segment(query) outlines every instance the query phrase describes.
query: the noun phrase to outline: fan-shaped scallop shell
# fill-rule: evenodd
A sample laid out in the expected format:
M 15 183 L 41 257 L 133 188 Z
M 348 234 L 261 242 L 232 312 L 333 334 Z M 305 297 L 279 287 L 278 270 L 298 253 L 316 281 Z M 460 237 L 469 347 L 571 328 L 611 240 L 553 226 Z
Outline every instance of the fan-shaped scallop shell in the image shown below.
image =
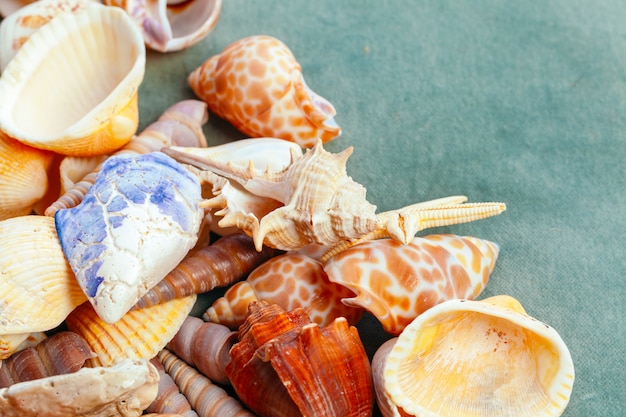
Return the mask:
M 103 0 L 108 5 L 122 7 L 131 17 L 141 31 L 146 45 L 152 49 L 162 52 L 169 52 L 181 50 L 191 46 L 199 42 L 212 31 L 218 21 L 221 12 L 222 0 Z
M 95 0 L 40 0 L 26 5 L 0 21 L 0 72 L 3 70 L 15 54 L 34 32 L 61 13 L 78 11 L 83 9 L 86 4 Z
M 32 34 L 8 64 L 0 78 L 0 129 L 9 136 L 31 146 L 69 155 L 84 156 L 110 153 L 130 141 L 138 126 L 138 111 L 137 92 L 145 70 L 145 47 L 140 33 L 128 16 L 120 9 L 91 2 L 81 11 L 60 14 Z
M 82 336 L 96 356 L 87 362 L 89 366 L 110 366 L 125 358 L 140 359 L 149 359 L 155 356 L 175 335 L 190 312 L 196 300 L 196 295 L 172 300 L 165 303 L 142 309 L 130 311 L 114 324 L 107 323 L 98 316 L 90 303 L 85 303 L 78 307 L 67 317 L 66 322 L 68 329 Z
M 49 184 L 47 171 L 53 159 L 52 153 L 33 148 L 8 137 L 0 131 L 0 202 L 0 220 L 29 214 L 38 201 L 42 199 L 46 193 Z
M 0 221 L 0 306 L 0 347 L 4 335 L 22 334 L 26 337 L 28 333 L 53 329 L 63 322 L 69 313 L 86 300 L 63 253 L 56 231 L 53 219 L 45 216 L 28 215 Z M 4 352 L 5 355 L 12 352 Z
M 158 372 L 149 361 L 128 359 L 110 367 L 83 368 L 75 372 L 15 384 L 9 387 L 0 389 L 0 414 L 4 417 L 59 417 L 76 416 L 107 417 L 111 416 L 138 417 L 153 400 L 157 392 Z
M 234 330 L 243 324 L 250 302 L 262 300 L 280 305 L 285 311 L 290 311 L 298 307 L 303 308 L 314 323 L 323 326 L 330 324 L 336 317 L 345 317 L 349 324 L 355 324 L 363 314 L 363 309 L 344 305 L 340 300 L 352 297 L 354 293 L 342 285 L 330 282 L 320 262 L 299 251 L 290 251 L 265 262 L 249 274 L 246 280 L 233 285 L 207 309 L 203 317 L 207 320 L 226 325 Z
M 277 305 L 264 302 L 250 304 L 249 313 L 239 332 L 240 341 L 231 348 L 231 361 L 226 368 L 226 372 L 238 396 L 252 411 L 262 416 L 278 416 L 297 415 L 322 417 L 327 416 L 370 416 L 372 412 L 373 398 L 370 363 L 356 329 L 348 325 L 344 318 L 339 318 L 323 328 L 312 322 L 301 308 L 287 313 Z
M 327 142 L 340 135 L 340 129 L 334 120 L 335 110 L 332 104 L 312 91 L 304 81 L 301 65 L 297 62 L 291 50 L 281 41 L 269 36 L 251 36 L 237 41 L 227 46 L 220 54 L 212 56 L 188 75 L 188 83 L 198 97 L 206 101 L 212 111 L 220 117 L 225 119 L 241 131 L 251 137 L 275 137 L 292 141 L 306 147 L 312 147 L 318 139 Z
M 71 209 L 56 211 L 55 220 L 61 245 L 81 287 L 103 320 L 112 323 L 116 321 L 183 259 L 195 244 L 202 217 L 202 210 L 198 205 L 201 199 L 200 186 L 198 179 L 173 160 L 158 151 L 143 155 L 118 155 L 108 158 L 81 204 Z
M 473 237 L 449 235 L 432 235 L 419 238 L 417 237 L 407 246 L 393 239 L 382 239 L 366 242 L 352 247 L 334 256 L 325 264 L 324 268 L 331 282 L 341 284 L 354 292 L 357 297 L 344 299 L 344 303 L 364 308 L 373 314 L 381 323 L 387 332 L 397 335 L 417 316 L 433 306 L 443 301 L 455 298 L 473 299 L 479 295 L 486 285 L 499 253 L 499 248 L 495 243 Z
M 527 315 L 518 301 L 511 297 L 502 295 L 480 301 L 462 300 L 449 300 L 431 308 L 417 318 L 401 333 L 385 360 L 382 380 L 384 387 L 376 386 L 376 390 L 383 390 L 395 407 L 409 416 L 439 416 L 462 415 L 468 417 L 505 414 L 513 417 L 560 416 L 568 404 L 574 381 L 574 367 L 569 351 L 563 340 L 553 328 Z

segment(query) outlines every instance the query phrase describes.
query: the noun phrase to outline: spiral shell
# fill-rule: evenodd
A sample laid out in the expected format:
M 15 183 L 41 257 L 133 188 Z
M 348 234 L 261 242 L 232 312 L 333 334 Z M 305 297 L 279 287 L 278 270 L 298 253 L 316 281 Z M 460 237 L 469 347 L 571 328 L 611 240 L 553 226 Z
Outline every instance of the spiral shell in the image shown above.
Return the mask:
M 107 323 L 101 319 L 90 304 L 86 302 L 77 308 L 67 317 L 66 322 L 68 329 L 80 335 L 87 343 L 96 356 L 88 361 L 88 366 L 110 366 L 126 358 L 137 359 L 151 359 L 173 338 L 190 312 L 196 300 L 196 295 L 184 298 L 172 300 L 165 303 L 142 309 L 130 311 L 114 324 Z
M 149 360 L 159 373 L 159 381 L 157 394 L 153 402 L 144 410 L 153 417 L 162 416 L 199 417 L 193 409 L 187 398 L 182 394 L 172 377 L 166 372 L 163 366 L 157 357 Z
M 370 416 L 373 408 L 373 392 L 370 363 L 356 329 L 349 326 L 344 318 L 338 318 L 329 325 L 322 328 L 312 322 L 301 308 L 286 313 L 277 305 L 260 302 L 250 304 L 249 313 L 240 329 L 240 341 L 231 348 L 231 361 L 225 368 L 232 385 L 240 399 L 252 410 L 261 416 L 301 415 L 306 416 Z
M 87 344 L 80 336 L 75 333 L 67 331 L 61 331 L 45 339 L 36 345 L 19 351 L 0 363 L 0 388 L 7 387 L 16 383 L 23 382 L 55 375 L 65 374 L 75 372 L 82 368 L 86 361 L 92 357 L 92 353 Z
M 181 392 L 187 397 L 194 410 L 202 417 L 220 417 L 224 416 L 241 417 L 254 417 L 256 416 L 247 410 L 234 398 L 229 395 L 225 390 L 214 384 L 205 376 L 173 354 L 166 349 L 159 352 L 158 357 L 167 373 L 169 374 L 179 387 Z
M 127 15 L 120 9 L 105 6 L 96 2 L 88 2 L 83 10 L 72 13 L 61 13 L 33 33 L 7 65 L 0 78 L 0 129 L 7 135 L 27 145 L 65 155 L 88 156 L 110 153 L 129 142 L 138 127 L 138 87 L 143 79 L 145 67 L 145 49 L 141 35 Z
M 288 47 L 278 39 L 267 36 L 252 36 L 236 41 L 229 45 L 219 54 L 208 59 L 188 76 L 188 83 L 198 97 L 206 101 L 212 111 L 250 137 L 274 137 L 292 141 L 304 147 L 312 147 L 320 137 L 325 143 L 340 135 L 341 130 L 334 120 L 335 110 L 331 103 L 311 90 L 304 81 L 301 67 Z
M 349 324 L 355 324 L 363 314 L 363 309 L 345 305 L 340 300 L 354 296 L 353 292 L 341 285 L 330 282 L 320 262 L 299 251 L 291 251 L 268 260 L 251 272 L 246 280 L 233 285 L 207 309 L 203 316 L 205 320 L 223 324 L 233 329 L 243 324 L 250 302 L 262 300 L 280 305 L 285 311 L 290 311 L 298 307 L 303 308 L 314 323 L 324 327 L 338 317 L 345 317 Z
M 518 417 L 559 416 L 568 404 L 574 381 L 574 369 L 571 356 L 563 340 L 553 328 L 527 315 L 518 301 L 509 296 L 501 295 L 480 301 L 462 300 L 449 300 L 429 309 L 408 325 L 395 341 L 384 362 L 382 378 L 374 378 L 384 386 L 377 385 L 376 390 L 384 393 L 392 404 L 408 416 L 439 416 L 456 415 L 460 409 L 466 416 L 505 415 Z
M 144 295 L 139 299 L 134 308 L 141 308 L 153 305 L 176 298 L 181 298 L 189 295 L 205 293 L 215 288 L 228 286 L 248 275 L 256 267 L 276 254 L 273 249 L 265 247 L 260 251 L 256 251 L 251 238 L 240 232 L 235 234 L 228 235 L 220 238 L 211 245 L 195 251 L 187 257 Z
M 365 308 L 379 320 L 387 332 L 397 335 L 417 316 L 433 306 L 443 301 L 455 298 L 472 299 L 477 297 L 486 285 L 499 253 L 499 248 L 495 243 L 473 237 L 449 235 L 431 235 L 420 238 L 414 238 L 410 245 L 404 245 L 393 239 L 383 239 L 362 243 L 344 251 L 333 257 L 325 264 L 324 268 L 331 282 L 341 284 L 356 293 L 356 297 L 342 300 L 346 304 Z

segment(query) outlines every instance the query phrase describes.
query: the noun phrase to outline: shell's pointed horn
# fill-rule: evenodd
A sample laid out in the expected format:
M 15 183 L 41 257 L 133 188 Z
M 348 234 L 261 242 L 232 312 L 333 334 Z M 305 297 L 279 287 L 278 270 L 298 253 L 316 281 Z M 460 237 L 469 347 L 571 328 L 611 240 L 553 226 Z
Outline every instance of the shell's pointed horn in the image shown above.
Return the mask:
M 506 204 L 498 202 L 488 202 L 484 203 L 458 204 L 446 204 L 424 207 L 409 206 L 405 208 L 388 212 L 381 213 L 379 216 L 385 226 L 384 227 L 389 236 L 402 242 L 408 244 L 413 238 L 417 232 L 429 228 L 438 227 L 470 222 L 494 216 L 500 214 L 506 210 Z

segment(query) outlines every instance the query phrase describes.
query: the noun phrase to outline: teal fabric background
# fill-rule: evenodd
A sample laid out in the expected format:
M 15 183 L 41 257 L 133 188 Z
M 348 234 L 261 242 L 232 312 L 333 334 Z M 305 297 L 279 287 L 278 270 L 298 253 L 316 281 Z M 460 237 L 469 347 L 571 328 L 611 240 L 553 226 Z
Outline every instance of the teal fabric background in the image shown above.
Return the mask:
M 471 235 L 499 242 L 502 251 L 483 297 L 506 293 L 519 299 L 529 314 L 555 327 L 570 348 L 576 369 L 576 382 L 565 417 L 623 417 L 626 413 L 626 249 L 626 1 L 541 0 L 507 1 L 494 0 L 280 1 L 227 0 L 224 4 L 221 18 L 213 32 L 199 44 L 183 52 L 167 54 L 149 53 L 146 78 L 140 90 L 141 125 L 145 126 L 176 100 L 195 97 L 185 82 L 187 74 L 230 43 L 245 36 L 268 33 L 288 44 L 301 64 L 309 86 L 335 105 L 344 134 L 326 146 L 333 153 L 354 145 L 354 153 L 347 163 L 350 176 L 367 187 L 369 200 L 381 211 L 448 195 L 464 194 L 472 201 L 504 201 L 509 210 L 497 217 L 473 223 L 426 231 Z M 217 144 L 245 136 L 213 115 L 205 128 L 210 143 Z M 370 316 L 358 325 L 370 354 L 388 337 Z

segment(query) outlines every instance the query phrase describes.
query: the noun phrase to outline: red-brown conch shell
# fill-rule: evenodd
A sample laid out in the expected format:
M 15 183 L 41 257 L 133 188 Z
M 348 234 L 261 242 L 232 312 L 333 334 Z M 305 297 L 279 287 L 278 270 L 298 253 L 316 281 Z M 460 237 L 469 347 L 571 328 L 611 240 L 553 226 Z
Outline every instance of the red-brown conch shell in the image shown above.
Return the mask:
M 286 312 L 277 305 L 264 302 L 252 302 L 246 320 L 240 328 L 240 341 L 231 348 L 231 361 L 225 369 L 239 398 L 259 416 L 289 416 L 342 417 L 371 416 L 373 405 L 372 381 L 370 364 L 356 328 L 349 326 L 344 318 L 339 318 L 323 328 L 312 322 L 304 310 L 299 308 Z

